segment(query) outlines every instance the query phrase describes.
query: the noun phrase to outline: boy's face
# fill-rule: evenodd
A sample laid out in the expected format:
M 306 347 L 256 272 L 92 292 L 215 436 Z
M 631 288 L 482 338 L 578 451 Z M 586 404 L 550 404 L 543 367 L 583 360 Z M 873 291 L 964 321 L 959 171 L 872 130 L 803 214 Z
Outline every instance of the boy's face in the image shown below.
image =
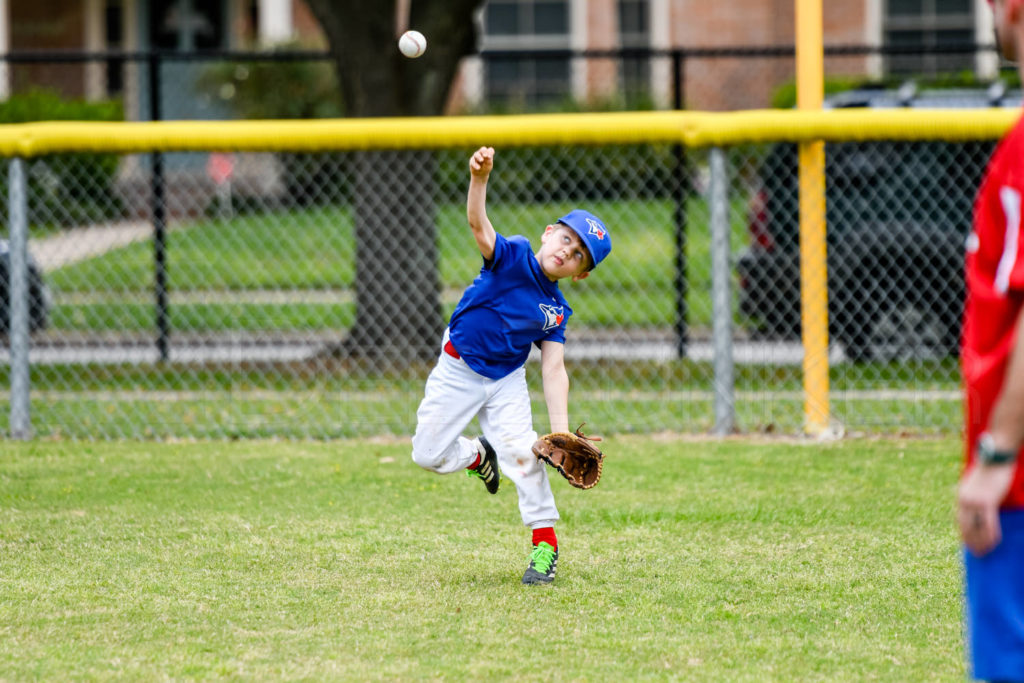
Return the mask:
M 583 242 L 573 229 L 561 224 L 554 224 L 546 227 L 541 239 L 542 245 L 537 254 L 538 261 L 544 273 L 550 280 L 555 281 L 568 277 L 575 281 L 581 280 L 589 275 L 588 269 L 590 261 L 589 254 Z

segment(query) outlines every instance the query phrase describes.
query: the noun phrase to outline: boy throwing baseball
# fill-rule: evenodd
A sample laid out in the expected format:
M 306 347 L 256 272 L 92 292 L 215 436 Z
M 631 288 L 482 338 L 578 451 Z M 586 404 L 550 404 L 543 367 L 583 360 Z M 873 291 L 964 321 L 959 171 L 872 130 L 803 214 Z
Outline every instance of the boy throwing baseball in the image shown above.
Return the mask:
M 552 431 L 568 431 L 568 380 L 563 353 L 566 324 L 572 312 L 558 286 L 559 279 L 583 280 L 611 251 L 611 238 L 605 225 L 593 214 L 577 209 L 544 228 L 536 253 L 525 236 L 506 237 L 497 233 L 486 215 L 486 185 L 493 166 L 494 148 L 480 147 L 469 160 L 470 182 L 467 200 L 467 219 L 484 264 L 479 275 L 464 293 L 451 318 L 437 364 L 428 377 L 412 443 L 412 458 L 419 466 L 442 475 L 464 470 L 481 481 L 491 495 L 498 491 L 501 473 L 516 486 L 522 522 L 532 530 L 532 552 L 522 582 L 529 585 L 553 582 L 559 553 L 554 526 L 559 518 L 545 468 L 530 450 L 538 434 L 534 431 L 524 365 L 534 344 L 540 347 L 543 388 Z M 477 416 L 484 435 L 471 440 L 461 434 L 473 418 Z

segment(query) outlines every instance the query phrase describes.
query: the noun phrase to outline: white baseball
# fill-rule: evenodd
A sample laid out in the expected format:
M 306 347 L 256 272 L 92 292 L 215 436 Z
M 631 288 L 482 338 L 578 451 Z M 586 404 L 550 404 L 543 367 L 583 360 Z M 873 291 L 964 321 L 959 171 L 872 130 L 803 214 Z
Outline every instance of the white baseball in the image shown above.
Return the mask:
M 419 32 L 414 30 L 408 30 L 402 34 L 398 42 L 399 49 L 404 56 L 411 58 L 417 58 L 424 54 L 427 45 L 425 37 Z

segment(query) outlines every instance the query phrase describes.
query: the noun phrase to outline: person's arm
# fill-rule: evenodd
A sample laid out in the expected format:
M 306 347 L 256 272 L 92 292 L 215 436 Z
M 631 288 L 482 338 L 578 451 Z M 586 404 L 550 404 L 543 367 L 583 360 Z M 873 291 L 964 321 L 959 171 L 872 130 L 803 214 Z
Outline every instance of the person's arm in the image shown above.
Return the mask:
M 488 178 L 493 166 L 494 149 L 489 147 L 481 147 L 472 156 L 469 163 L 471 179 L 467 199 L 467 218 L 481 254 L 485 260 L 490 261 L 494 255 L 496 237 L 494 229 L 486 214 L 486 188 Z
M 965 545 L 976 555 L 983 555 L 995 547 L 1001 539 L 998 510 L 1010 487 L 1017 467 L 1017 462 L 1002 464 L 980 464 L 975 460 L 961 481 L 958 492 L 958 523 Z M 1024 310 L 1016 320 L 1015 344 L 1010 356 L 1001 392 L 995 402 L 986 431 L 991 435 L 995 450 L 1017 452 L 1024 441 Z M 973 448 L 977 444 L 968 444 Z
M 551 432 L 569 432 L 568 419 L 568 401 L 569 379 L 564 364 L 564 343 L 549 341 L 543 341 L 541 345 L 541 358 L 543 389 L 550 420 Z

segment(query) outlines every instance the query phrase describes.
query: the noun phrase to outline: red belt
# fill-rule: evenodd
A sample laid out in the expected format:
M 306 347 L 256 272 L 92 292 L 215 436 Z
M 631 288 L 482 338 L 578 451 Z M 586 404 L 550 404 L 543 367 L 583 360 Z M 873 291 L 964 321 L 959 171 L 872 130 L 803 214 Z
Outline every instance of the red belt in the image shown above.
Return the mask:
M 445 353 L 456 359 L 461 357 L 452 344 L 450 340 L 445 342 L 443 349 Z

